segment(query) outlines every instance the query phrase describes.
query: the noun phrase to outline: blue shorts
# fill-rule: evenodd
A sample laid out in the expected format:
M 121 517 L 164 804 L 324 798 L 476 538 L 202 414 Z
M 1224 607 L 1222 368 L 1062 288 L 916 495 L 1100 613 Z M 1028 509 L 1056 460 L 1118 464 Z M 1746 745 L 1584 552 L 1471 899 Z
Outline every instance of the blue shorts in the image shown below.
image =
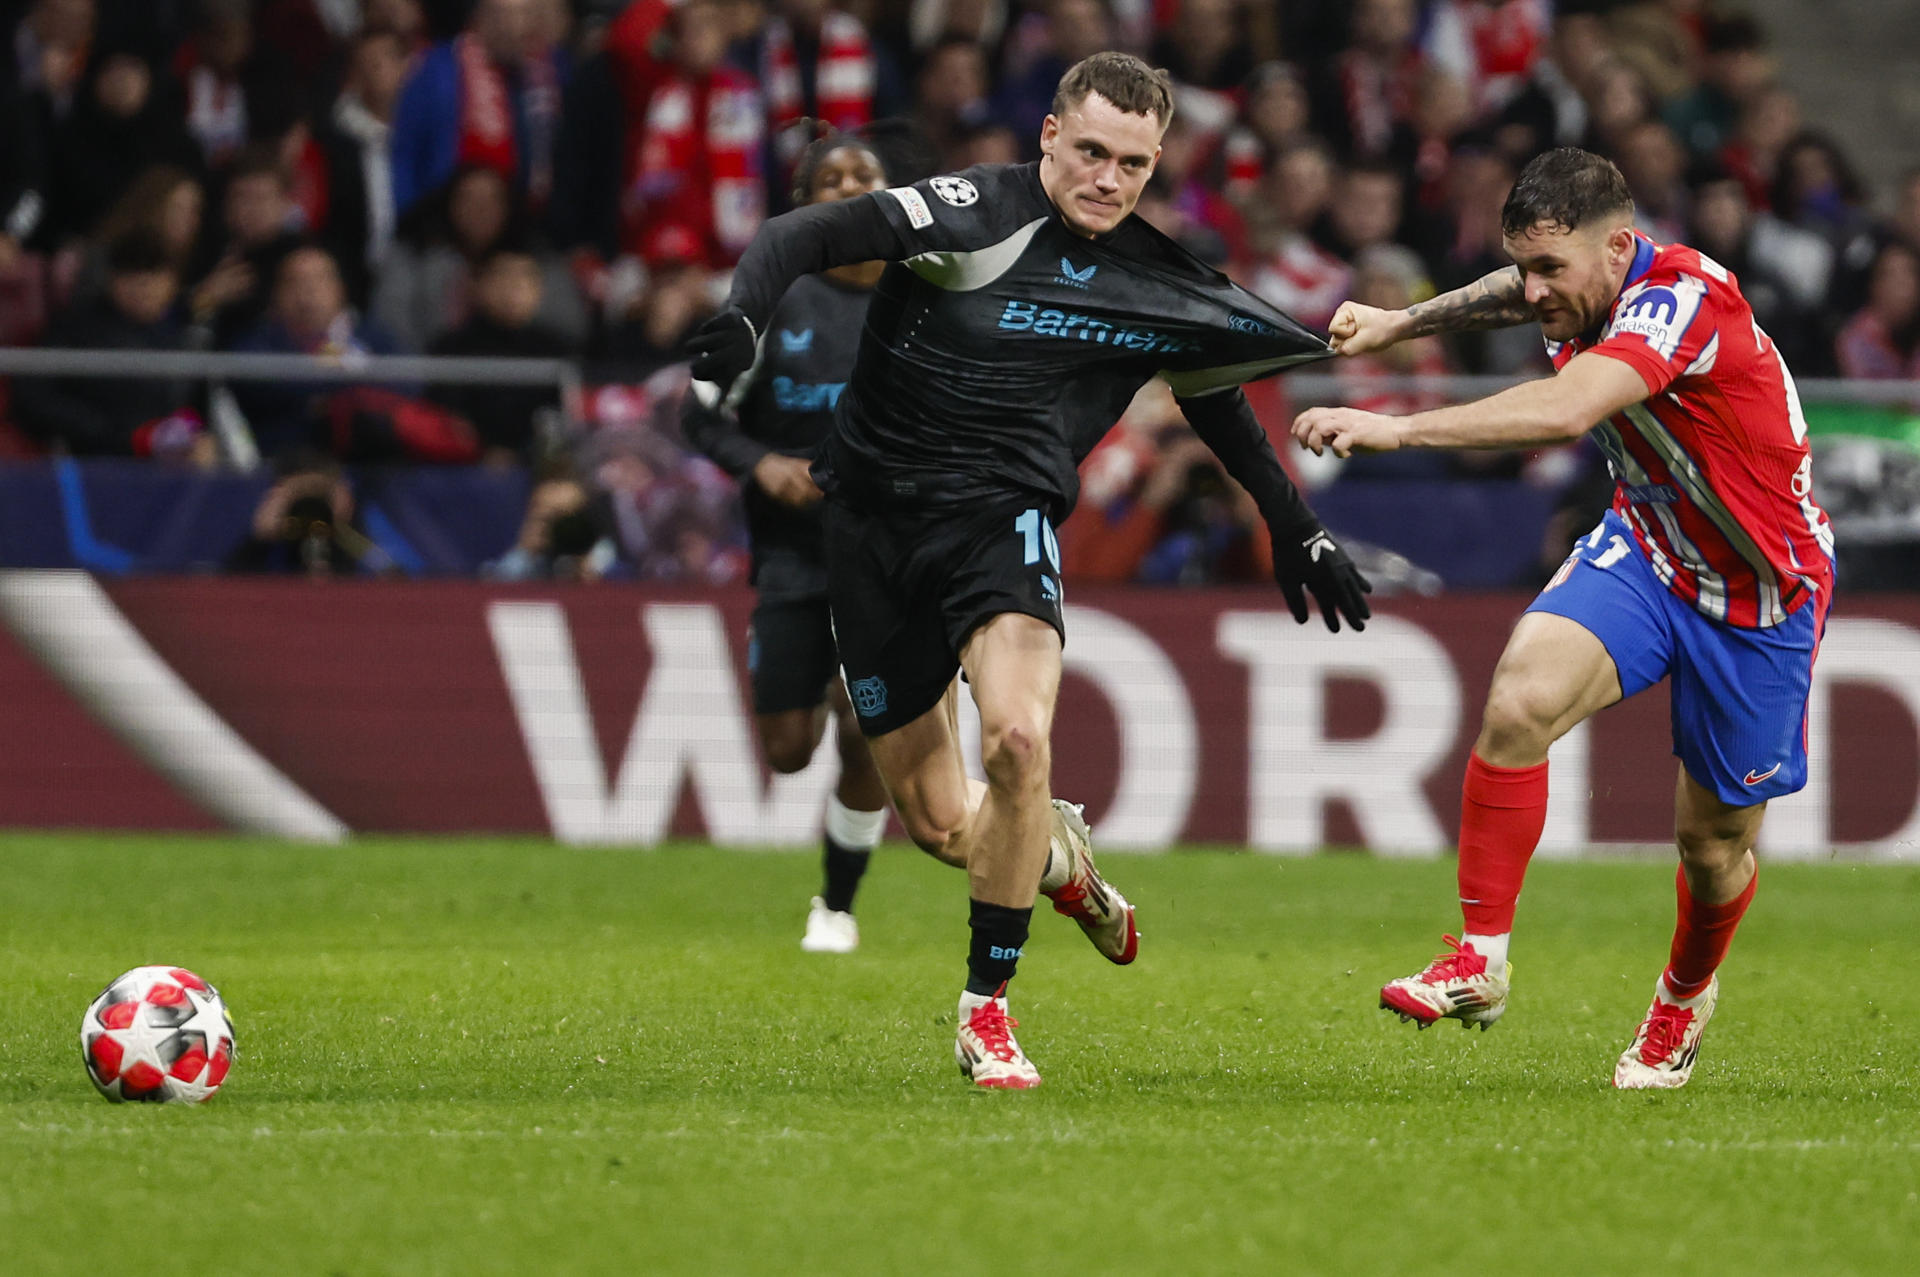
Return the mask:
M 1825 599 L 1812 600 L 1775 627 L 1749 629 L 1733 627 L 1709 618 L 1661 584 L 1626 521 L 1610 510 L 1594 532 L 1581 540 L 1563 568 L 1528 609 L 1571 619 L 1598 637 L 1615 663 L 1624 699 L 1670 676 L 1673 750 L 1693 779 L 1729 805 L 1745 807 L 1798 791 L 1807 782 L 1806 716 L 1813 661 L 1823 628 Z

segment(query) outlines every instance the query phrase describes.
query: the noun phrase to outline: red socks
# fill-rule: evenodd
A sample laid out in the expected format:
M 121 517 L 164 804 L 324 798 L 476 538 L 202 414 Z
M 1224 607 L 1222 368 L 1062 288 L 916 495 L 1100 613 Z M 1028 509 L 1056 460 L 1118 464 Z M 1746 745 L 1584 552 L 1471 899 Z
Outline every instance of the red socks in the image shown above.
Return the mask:
M 1548 794 L 1548 764 L 1520 768 L 1503 768 L 1486 763 L 1476 753 L 1470 755 L 1464 779 L 1458 867 L 1458 881 L 1466 932 L 1481 935 L 1503 935 L 1511 931 L 1515 908 L 1529 860 L 1544 830 Z
M 1664 979 L 1668 991 L 1675 999 L 1688 999 L 1703 992 L 1728 951 L 1734 934 L 1753 898 L 1757 884 L 1757 873 L 1738 897 L 1722 904 L 1701 904 L 1691 897 L 1683 868 L 1677 874 L 1678 917 Z

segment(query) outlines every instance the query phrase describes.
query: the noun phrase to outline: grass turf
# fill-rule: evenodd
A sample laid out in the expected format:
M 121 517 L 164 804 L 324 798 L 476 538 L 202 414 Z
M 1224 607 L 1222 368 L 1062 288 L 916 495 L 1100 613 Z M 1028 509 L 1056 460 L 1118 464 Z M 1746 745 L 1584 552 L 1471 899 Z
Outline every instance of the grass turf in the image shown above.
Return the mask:
M 1646 863 L 1538 864 L 1522 912 L 1514 1009 L 1492 1033 L 1416 1032 L 1374 1007 L 1377 984 L 1426 960 L 1451 914 L 1452 866 L 1335 856 L 1295 861 L 1216 853 L 1109 859 L 1111 875 L 1142 909 L 1143 956 L 1133 969 L 1107 967 L 1064 919 L 1038 917 L 1013 1006 L 1046 1085 L 1028 1094 L 979 1094 L 958 1078 L 950 1047 L 966 937 L 961 879 L 908 851 L 882 851 L 861 897 L 864 948 L 851 958 L 804 957 L 796 945 L 815 860 L 678 846 L 647 853 L 579 852 L 533 842 L 369 840 L 328 852 L 233 840 L 8 836 L 0 942 L 16 990 L 0 1029 L 0 1266 L 17 1273 L 187 1266 L 230 1272 L 1187 1273 L 1708 1270 L 1745 1273 L 1909 1272 L 1920 1221 L 1920 1000 L 1914 976 L 1920 871 L 1904 867 L 1771 867 L 1733 953 L 1693 1085 L 1678 1094 L 1612 1093 L 1610 1065 L 1643 1012 L 1671 927 L 1671 870 Z M 204 1109 L 110 1106 L 94 1095 L 78 1062 L 77 1021 L 95 991 L 125 967 L 160 961 L 191 966 L 220 986 L 235 1014 L 242 1055 L 225 1091 Z

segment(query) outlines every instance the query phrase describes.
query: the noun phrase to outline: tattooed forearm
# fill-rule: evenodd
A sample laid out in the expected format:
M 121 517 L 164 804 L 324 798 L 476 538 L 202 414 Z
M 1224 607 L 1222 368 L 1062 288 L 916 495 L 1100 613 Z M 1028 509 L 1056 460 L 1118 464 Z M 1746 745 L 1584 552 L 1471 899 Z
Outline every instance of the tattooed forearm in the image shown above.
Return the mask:
M 1439 333 L 1506 328 L 1533 321 L 1536 317 L 1532 306 L 1524 300 L 1521 274 L 1515 266 L 1491 273 L 1461 288 L 1442 294 L 1408 309 L 1407 315 L 1411 330 L 1407 336 L 1424 336 Z

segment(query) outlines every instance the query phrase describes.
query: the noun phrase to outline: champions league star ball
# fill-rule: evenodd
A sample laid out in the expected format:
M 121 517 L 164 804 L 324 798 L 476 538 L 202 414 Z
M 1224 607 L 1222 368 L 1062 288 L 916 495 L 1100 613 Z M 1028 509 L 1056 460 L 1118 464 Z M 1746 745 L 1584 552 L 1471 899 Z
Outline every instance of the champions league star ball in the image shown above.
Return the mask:
M 88 1008 L 81 1027 L 80 1042 L 87 1073 L 95 1086 L 109 1101 L 204 1102 L 221 1088 L 235 1057 L 235 1036 L 229 1014 L 217 991 L 194 973 L 178 967 L 149 966 L 132 969 L 112 982 Z

